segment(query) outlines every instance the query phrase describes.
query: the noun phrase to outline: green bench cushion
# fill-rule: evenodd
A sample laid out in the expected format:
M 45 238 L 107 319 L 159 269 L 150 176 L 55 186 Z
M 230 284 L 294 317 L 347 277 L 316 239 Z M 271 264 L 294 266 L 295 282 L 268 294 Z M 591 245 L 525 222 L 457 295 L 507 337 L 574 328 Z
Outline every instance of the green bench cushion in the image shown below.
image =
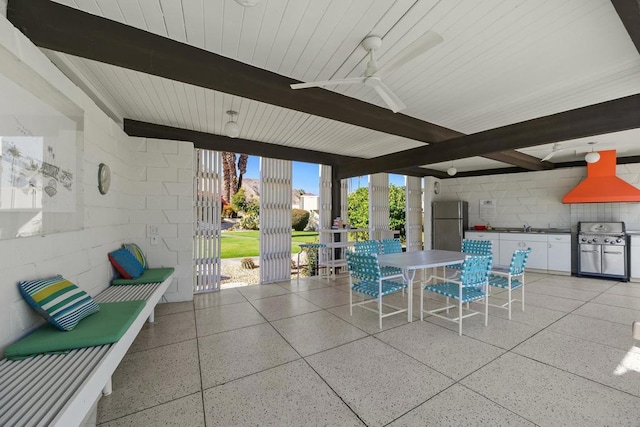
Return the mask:
M 84 319 L 71 331 L 60 331 L 50 324 L 46 324 L 7 348 L 4 353 L 8 359 L 15 360 L 23 359 L 34 355 L 46 353 L 61 353 L 75 349 L 113 343 L 119 340 L 125 333 L 146 304 L 145 300 L 104 303 L 99 304 L 101 310 Z
M 154 283 L 162 283 L 174 272 L 174 268 L 153 268 L 145 270 L 143 274 L 136 279 L 127 279 L 121 278 L 113 279 L 111 283 L 113 285 L 119 286 L 120 285 L 136 285 Z

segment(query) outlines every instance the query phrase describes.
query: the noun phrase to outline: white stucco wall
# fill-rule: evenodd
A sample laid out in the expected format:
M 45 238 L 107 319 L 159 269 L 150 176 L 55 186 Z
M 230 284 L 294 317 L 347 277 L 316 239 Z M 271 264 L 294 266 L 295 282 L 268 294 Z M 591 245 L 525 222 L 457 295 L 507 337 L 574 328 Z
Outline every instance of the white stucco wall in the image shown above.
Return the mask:
M 168 301 L 184 301 L 192 298 L 192 235 L 193 223 L 192 206 L 193 147 L 191 143 L 171 141 L 148 141 L 144 139 L 128 137 L 121 128 L 97 107 L 90 98 L 69 80 L 27 39 L 0 15 L 0 47 L 16 57 L 85 111 L 83 160 L 79 166 L 82 181 L 78 183 L 83 193 L 84 224 L 82 229 L 76 231 L 0 241 L 0 325 L 0 353 L 9 344 L 43 322 L 23 301 L 17 289 L 18 281 L 45 277 L 59 273 L 94 296 L 107 286 L 112 276 L 112 269 L 107 258 L 107 253 L 118 248 L 123 242 L 136 242 L 145 251 L 151 266 L 171 266 L 176 268 L 176 277 L 167 294 Z M 112 172 L 112 185 L 108 195 L 100 195 L 97 188 L 97 169 L 100 162 L 109 164 Z M 148 224 L 158 225 L 158 244 L 151 246 Z M 0 10 L 6 10 L 6 2 L 0 0 Z

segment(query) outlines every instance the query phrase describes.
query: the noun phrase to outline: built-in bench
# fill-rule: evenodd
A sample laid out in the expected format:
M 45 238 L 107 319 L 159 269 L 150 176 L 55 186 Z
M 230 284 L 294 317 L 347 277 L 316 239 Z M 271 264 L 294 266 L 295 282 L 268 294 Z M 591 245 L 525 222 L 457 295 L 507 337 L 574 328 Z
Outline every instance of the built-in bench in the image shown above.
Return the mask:
M 151 283 L 128 286 L 110 286 L 94 298 L 99 303 L 142 300 L 147 302 L 121 338 L 116 343 L 75 349 L 63 354 L 42 354 L 22 360 L 11 360 L 5 359 L 0 361 L 0 425 L 41 426 L 74 426 L 86 423 L 95 425 L 96 408 L 100 397 L 111 393 L 111 377 L 143 326 L 146 320 L 153 322 L 155 306 L 160 300 L 171 283 L 173 274 L 169 274 L 162 282 Z

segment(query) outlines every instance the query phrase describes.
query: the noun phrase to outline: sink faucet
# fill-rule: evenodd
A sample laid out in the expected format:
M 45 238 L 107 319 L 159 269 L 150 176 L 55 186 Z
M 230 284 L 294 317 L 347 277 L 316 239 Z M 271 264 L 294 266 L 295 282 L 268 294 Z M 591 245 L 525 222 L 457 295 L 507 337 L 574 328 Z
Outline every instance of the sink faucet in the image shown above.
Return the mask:
M 523 231 L 526 232 L 531 232 L 532 228 L 533 227 L 529 226 L 526 222 L 523 226 Z

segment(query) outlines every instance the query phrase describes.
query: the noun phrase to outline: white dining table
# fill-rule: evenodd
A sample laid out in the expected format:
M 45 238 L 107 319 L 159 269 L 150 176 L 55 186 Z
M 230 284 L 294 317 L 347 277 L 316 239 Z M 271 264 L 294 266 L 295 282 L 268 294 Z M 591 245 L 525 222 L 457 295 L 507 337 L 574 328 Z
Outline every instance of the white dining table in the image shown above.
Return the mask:
M 416 271 L 424 269 L 442 267 L 462 263 L 469 254 L 454 251 L 440 250 L 425 250 L 423 251 L 407 252 L 379 255 L 378 259 L 380 266 L 385 266 L 396 267 L 402 269 L 403 275 L 408 284 L 408 322 L 412 322 L 413 318 L 412 312 L 413 296 L 413 283 Z

